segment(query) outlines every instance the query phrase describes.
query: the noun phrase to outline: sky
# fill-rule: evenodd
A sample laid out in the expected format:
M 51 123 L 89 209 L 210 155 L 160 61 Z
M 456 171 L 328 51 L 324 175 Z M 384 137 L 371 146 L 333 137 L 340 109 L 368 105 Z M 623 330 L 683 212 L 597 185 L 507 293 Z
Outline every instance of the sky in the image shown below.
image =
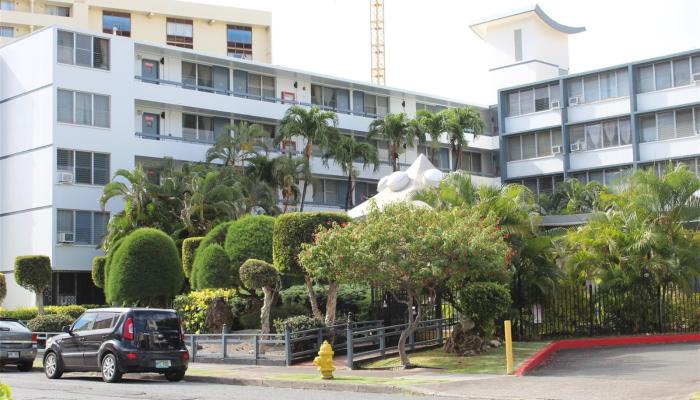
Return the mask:
M 468 28 L 471 22 L 535 4 L 526 0 L 385 0 L 386 85 L 392 87 L 420 92 L 482 105 L 494 103 L 495 95 L 490 87 L 488 74 L 487 45 Z M 585 32 L 569 36 L 570 73 L 579 72 L 692 49 L 700 48 L 700 0 L 583 0 L 541 0 L 537 3 L 553 19 L 565 25 L 587 27 Z M 272 11 L 272 55 L 274 64 L 355 80 L 370 81 L 370 32 L 369 28 L 370 0 L 190 0 L 198 2 Z

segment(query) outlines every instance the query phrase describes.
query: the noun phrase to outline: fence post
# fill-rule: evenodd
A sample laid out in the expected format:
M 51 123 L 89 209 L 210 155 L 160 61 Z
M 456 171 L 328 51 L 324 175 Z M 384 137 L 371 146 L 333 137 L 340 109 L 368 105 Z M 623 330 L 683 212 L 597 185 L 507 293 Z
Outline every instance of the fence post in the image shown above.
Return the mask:
M 347 365 L 350 370 L 354 370 L 353 353 L 353 329 L 352 322 L 350 314 L 348 316 L 346 336 L 347 346 L 346 352 L 347 356 Z
M 437 324 L 437 342 L 440 344 L 444 343 L 443 342 L 443 319 L 438 319 Z
M 259 336 L 256 334 L 255 333 L 253 342 L 254 346 L 254 358 L 257 366 L 257 362 L 259 358 Z
M 383 358 L 385 355 L 386 342 L 385 333 L 385 328 L 382 326 L 379 331 L 379 346 L 380 354 Z
M 663 321 L 662 300 L 662 290 L 660 285 L 657 289 L 657 304 L 658 320 L 659 332 L 663 332 L 664 330 L 663 325 Z
M 588 286 L 589 300 L 589 335 L 592 336 L 594 335 L 594 295 L 593 286 L 591 283 L 590 285 L 586 285 Z
M 192 352 L 191 356 L 192 360 L 190 361 L 195 362 L 196 360 L 197 349 L 196 334 L 192 334 L 191 339 L 191 346 Z
M 285 344 L 285 356 L 286 366 L 291 366 L 292 364 L 292 351 L 291 334 L 288 326 L 285 326 L 285 332 L 284 336 Z
M 226 337 L 227 327 L 225 323 L 222 327 L 221 337 L 221 341 L 222 351 L 221 350 L 222 355 L 222 359 L 226 359 L 226 343 L 227 339 Z

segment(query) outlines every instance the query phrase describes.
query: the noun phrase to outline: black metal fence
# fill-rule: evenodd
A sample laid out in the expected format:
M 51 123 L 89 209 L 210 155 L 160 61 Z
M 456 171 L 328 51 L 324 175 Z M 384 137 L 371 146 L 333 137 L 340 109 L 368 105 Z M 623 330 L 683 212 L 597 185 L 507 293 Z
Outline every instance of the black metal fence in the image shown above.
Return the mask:
M 544 296 L 538 293 L 515 293 L 514 337 L 518 340 L 536 340 L 541 338 L 633 334 L 669 332 L 674 333 L 700 331 L 700 293 L 681 289 L 677 287 L 657 288 L 640 288 L 636 290 L 603 289 L 591 284 L 579 287 L 563 286 L 558 288 L 551 294 Z

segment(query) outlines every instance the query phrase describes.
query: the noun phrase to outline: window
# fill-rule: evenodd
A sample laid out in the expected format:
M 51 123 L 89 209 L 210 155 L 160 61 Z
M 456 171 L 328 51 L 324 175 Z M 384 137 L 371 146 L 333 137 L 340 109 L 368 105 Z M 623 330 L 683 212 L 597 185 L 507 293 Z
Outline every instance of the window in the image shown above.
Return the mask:
M 275 102 L 275 78 L 273 77 L 250 73 L 246 71 L 238 70 L 234 70 L 234 74 L 233 91 L 235 96 Z
M 519 98 L 519 92 L 515 92 L 513 93 L 509 93 L 507 96 L 508 105 L 507 114 L 509 116 L 515 116 L 520 115 Z
M 197 64 L 191 62 L 183 61 L 181 71 L 181 79 L 184 87 L 190 89 L 195 89 L 200 91 L 220 93 L 225 94 L 229 94 L 230 86 L 230 70 L 226 67 Z M 234 75 L 234 85 L 235 83 L 235 73 Z
M 521 114 L 526 114 L 534 112 L 535 109 L 534 104 L 534 93 L 531 88 L 530 90 L 520 91 L 520 110 Z
M 508 161 L 514 161 L 518 160 L 552 156 L 552 147 L 561 145 L 561 129 L 552 129 L 537 132 L 511 136 L 508 137 L 507 145 L 508 147 Z
M 439 112 L 447 108 L 447 107 L 440 105 L 429 104 L 418 102 L 416 104 L 416 111 L 425 110 L 435 113 Z
M 59 63 L 75 65 L 100 69 L 109 70 L 109 58 L 110 48 L 108 39 L 96 37 L 59 30 L 57 38 L 57 59 Z
M 540 156 L 548 156 L 552 154 L 551 150 L 552 150 L 551 136 L 550 132 L 544 131 L 546 132 L 542 132 L 536 133 L 537 145 L 537 154 Z
M 629 119 L 622 118 L 587 124 L 571 126 L 569 130 L 570 140 L 573 151 L 583 151 L 627 145 L 631 143 L 630 124 Z M 578 150 L 574 148 L 573 144 L 578 144 Z
M 59 122 L 108 128 L 110 125 L 110 101 L 109 96 L 58 89 L 57 94 L 57 118 Z
M 107 11 L 103 11 L 103 33 L 114 34 L 119 36 L 130 37 L 131 35 L 131 19 L 129 13 Z
M 51 5 L 46 5 L 46 13 L 50 15 L 60 16 L 65 17 L 70 17 L 70 7 L 65 6 Z
M 14 28 L 9 26 L 0 26 L 0 37 L 6 37 L 10 38 L 14 37 Z
M 350 91 L 346 89 L 334 88 L 317 85 L 312 85 L 312 104 L 318 105 L 330 109 L 337 110 L 341 112 L 350 112 Z
M 690 58 L 682 58 L 684 59 L 673 60 L 673 80 L 674 86 L 682 86 L 690 84 Z
M 108 183 L 110 178 L 110 154 L 98 153 L 58 149 L 57 152 L 57 170 L 69 172 L 73 173 L 75 182 L 81 184 L 85 184 L 104 185 Z
M 674 112 L 673 111 L 669 112 L 657 113 L 657 120 L 658 140 L 666 140 L 674 138 Z
M 590 124 L 585 126 L 586 134 L 586 150 L 591 150 L 600 148 L 604 147 L 602 146 L 601 125 L 599 124 Z
M 638 75 L 638 84 L 640 93 L 648 92 L 654 90 L 654 83 L 653 66 L 643 67 L 639 68 Z
M 675 113 L 675 125 L 676 137 L 688 137 L 694 135 L 693 110 L 691 109 L 685 109 L 683 110 L 677 110 Z
M 507 116 L 514 116 L 547 110 L 559 107 L 554 102 L 560 100 L 559 87 L 559 83 L 547 85 L 532 89 L 521 90 L 516 92 L 508 93 L 507 98 L 508 105 Z
M 0 0 L 0 10 L 3 10 L 10 11 L 14 10 L 14 0 Z
M 568 81 L 569 95 L 569 99 L 578 98 L 578 103 L 588 103 L 613 98 L 621 97 L 629 95 L 629 90 L 628 73 L 626 69 L 615 70 L 586 76 L 582 78 L 576 78 Z
M 550 108 L 549 93 L 549 89 L 548 85 L 543 87 L 535 88 L 535 111 L 539 111 L 546 110 Z
M 91 330 L 94 324 L 95 320 L 97 316 L 97 313 L 86 313 L 81 316 L 77 321 L 75 321 L 72 327 L 72 331 L 76 332 L 80 331 L 84 331 Z
M 630 170 L 630 167 L 615 167 L 605 169 L 588 171 L 584 171 L 574 174 L 574 178 L 575 178 L 584 184 L 594 181 L 607 186 L 615 186 L 619 184 L 621 180 L 625 177 Z
M 228 118 L 217 117 L 198 115 L 183 113 L 182 120 L 183 139 L 191 141 L 211 143 L 215 142 L 219 135 L 225 132 L 227 126 L 229 126 L 231 122 Z
M 237 26 L 229 25 L 227 28 L 227 53 L 230 57 L 246 59 L 252 59 L 252 31 L 251 27 Z
M 584 83 L 584 96 L 583 98 L 586 103 L 600 100 L 599 75 L 594 75 L 592 76 L 586 77 L 583 79 Z
M 522 35 L 522 31 L 521 29 L 517 29 L 515 30 L 514 31 L 514 57 L 515 61 L 521 61 L 523 57 Z
M 374 196 L 377 192 L 377 183 L 357 182 L 354 189 L 355 199 L 355 205 L 359 204 L 365 201 Z
M 81 245 L 99 245 L 107 232 L 109 217 L 109 213 L 103 212 L 72 210 L 59 209 L 57 212 L 57 233 L 70 233 L 74 235 L 74 243 Z
M 507 183 L 515 183 L 523 185 L 527 187 L 534 195 L 538 196 L 545 193 L 551 193 L 555 187 L 563 181 L 563 175 L 555 175 L 551 176 L 545 176 L 536 178 L 516 180 Z
M 192 20 L 169 18 L 166 19 L 166 44 L 174 46 L 192 49 L 193 47 L 193 27 Z
M 516 161 L 522 159 L 521 148 L 521 137 L 516 135 L 508 137 L 507 141 L 508 153 L 508 161 Z
M 663 63 L 658 63 L 654 65 L 655 89 L 660 90 L 672 87 L 672 83 L 671 62 L 665 62 Z
M 665 62 L 661 62 L 651 65 L 643 66 L 638 69 L 638 76 L 639 92 L 641 93 L 665 89 L 673 87 L 685 86 L 691 84 L 693 80 L 691 75 L 700 72 L 700 56 L 694 56 L 690 57 L 684 57 Z
M 656 123 L 656 119 L 654 114 L 650 116 L 644 116 L 640 117 L 641 141 L 644 142 L 657 141 Z
M 353 112 L 362 115 L 374 117 L 382 117 L 389 112 L 389 97 L 365 93 L 361 91 L 353 91 Z
M 101 312 L 98 313 L 92 329 L 96 330 L 101 329 L 110 329 L 114 323 L 118 319 L 119 313 Z

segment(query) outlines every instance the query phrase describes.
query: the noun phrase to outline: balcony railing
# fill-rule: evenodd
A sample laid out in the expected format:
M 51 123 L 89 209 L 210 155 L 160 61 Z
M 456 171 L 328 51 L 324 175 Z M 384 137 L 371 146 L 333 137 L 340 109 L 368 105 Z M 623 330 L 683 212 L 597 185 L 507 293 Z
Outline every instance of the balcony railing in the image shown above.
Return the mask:
M 274 103 L 281 104 L 299 105 L 309 107 L 315 106 L 321 109 L 340 113 L 350 115 L 360 116 L 370 118 L 381 118 L 383 115 L 355 111 L 347 109 L 341 109 L 295 100 L 287 100 L 276 97 L 261 96 L 247 93 L 238 92 L 211 87 L 160 79 L 155 79 L 136 75 L 134 79 L 147 83 L 162 85 L 174 86 L 186 89 L 237 97 Z

